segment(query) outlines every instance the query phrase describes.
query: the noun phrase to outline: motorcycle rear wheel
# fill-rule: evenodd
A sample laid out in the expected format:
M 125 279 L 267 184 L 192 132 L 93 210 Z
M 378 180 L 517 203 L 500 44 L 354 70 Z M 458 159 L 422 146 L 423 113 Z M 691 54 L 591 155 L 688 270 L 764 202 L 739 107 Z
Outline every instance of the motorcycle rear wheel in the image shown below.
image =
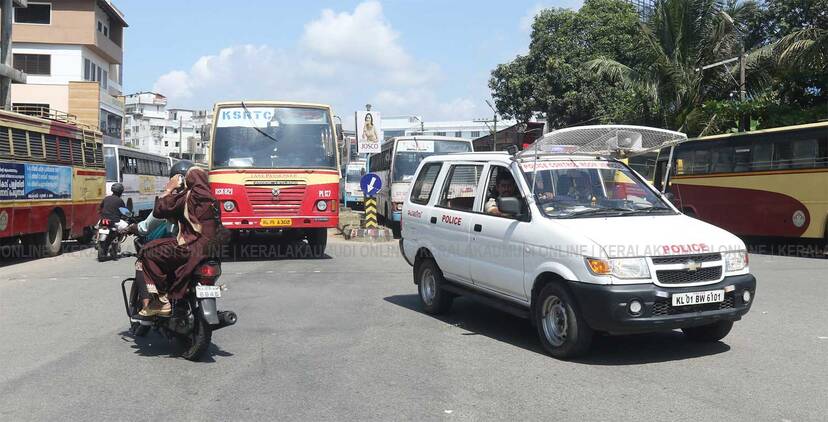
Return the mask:
M 189 361 L 198 361 L 207 350 L 211 342 L 212 328 L 204 319 L 199 310 L 196 310 L 195 315 L 193 331 L 188 335 L 180 335 L 179 339 L 184 347 L 184 352 L 180 355 Z

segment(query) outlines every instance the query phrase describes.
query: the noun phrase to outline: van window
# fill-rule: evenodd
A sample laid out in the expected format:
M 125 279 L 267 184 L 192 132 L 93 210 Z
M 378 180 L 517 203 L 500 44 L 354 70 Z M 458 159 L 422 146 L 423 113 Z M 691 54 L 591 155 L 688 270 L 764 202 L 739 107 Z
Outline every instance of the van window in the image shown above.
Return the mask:
M 442 163 L 429 163 L 424 166 L 413 186 L 411 190 L 411 202 L 423 205 L 427 204 L 429 202 L 434 185 L 442 167 Z
M 483 165 L 456 165 L 452 166 L 442 192 L 438 205 L 444 207 L 457 210 L 468 211 L 472 210 L 477 192 L 477 188 L 480 176 L 482 172 Z
M 496 166 L 492 165 L 490 171 L 489 178 L 486 185 L 486 195 L 483 207 L 483 212 L 509 218 L 514 216 L 501 213 L 497 207 L 497 198 L 501 197 L 501 192 L 498 188 L 498 184 L 509 186 L 511 184 L 512 193 L 506 196 L 518 198 L 523 203 L 523 199 L 518 186 L 510 170 L 504 166 Z M 543 177 L 534 180 L 533 175 L 529 175 L 535 185 L 536 193 L 544 192 L 553 190 L 552 184 L 546 185 Z

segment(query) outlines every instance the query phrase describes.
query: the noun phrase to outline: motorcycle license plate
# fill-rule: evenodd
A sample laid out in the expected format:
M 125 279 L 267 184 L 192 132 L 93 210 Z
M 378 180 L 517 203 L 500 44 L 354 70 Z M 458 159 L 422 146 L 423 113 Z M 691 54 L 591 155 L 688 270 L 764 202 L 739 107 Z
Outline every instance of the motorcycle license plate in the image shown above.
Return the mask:
M 221 297 L 221 290 L 219 286 L 212 286 L 196 285 L 196 298 L 217 298 Z

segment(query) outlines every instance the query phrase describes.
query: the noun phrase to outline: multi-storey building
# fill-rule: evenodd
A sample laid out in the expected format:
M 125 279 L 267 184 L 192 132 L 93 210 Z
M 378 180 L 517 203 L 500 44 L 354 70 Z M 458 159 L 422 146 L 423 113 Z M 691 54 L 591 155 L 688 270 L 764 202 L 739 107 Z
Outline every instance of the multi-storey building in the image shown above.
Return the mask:
M 211 117 L 210 112 L 199 110 L 175 109 L 166 109 L 167 99 L 161 94 L 150 92 L 141 92 L 125 96 L 125 106 L 126 118 L 124 140 L 126 144 L 147 152 L 180 158 L 191 159 L 197 161 L 204 161 L 207 153 L 209 128 Z
M 25 106 L 28 111 L 40 109 L 55 109 L 75 115 L 80 122 L 101 128 L 106 143 L 121 143 L 124 113 L 122 96 L 123 33 L 127 24 L 122 13 L 108 0 L 40 0 L 28 2 L 25 8 L 14 7 L 12 44 L 13 66 L 27 74 L 27 84 L 12 84 L 11 93 L 12 106 Z

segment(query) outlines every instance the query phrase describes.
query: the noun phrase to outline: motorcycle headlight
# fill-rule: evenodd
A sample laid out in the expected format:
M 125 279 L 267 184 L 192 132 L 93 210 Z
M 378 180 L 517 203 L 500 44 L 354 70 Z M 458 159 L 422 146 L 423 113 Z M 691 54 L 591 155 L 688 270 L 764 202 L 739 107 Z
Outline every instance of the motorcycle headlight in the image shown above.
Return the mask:
M 600 275 L 611 275 L 618 278 L 625 279 L 649 279 L 650 275 L 649 268 L 645 258 L 628 258 L 606 259 L 587 258 L 587 266 L 593 274 Z
M 747 251 L 735 251 L 733 252 L 724 252 L 723 257 L 725 262 L 726 272 L 730 272 L 739 271 L 745 269 L 748 265 L 749 260 Z

